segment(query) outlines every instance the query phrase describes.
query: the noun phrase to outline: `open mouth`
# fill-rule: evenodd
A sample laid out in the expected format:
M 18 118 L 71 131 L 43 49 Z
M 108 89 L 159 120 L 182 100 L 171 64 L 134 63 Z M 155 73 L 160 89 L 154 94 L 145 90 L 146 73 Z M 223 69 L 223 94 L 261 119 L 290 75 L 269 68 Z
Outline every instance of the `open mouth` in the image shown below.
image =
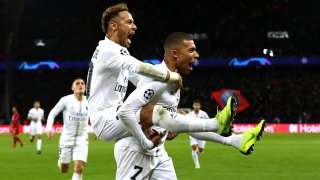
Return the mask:
M 127 41 L 130 46 L 131 43 L 131 38 L 133 37 L 134 33 L 132 33 L 128 35 L 127 40 Z

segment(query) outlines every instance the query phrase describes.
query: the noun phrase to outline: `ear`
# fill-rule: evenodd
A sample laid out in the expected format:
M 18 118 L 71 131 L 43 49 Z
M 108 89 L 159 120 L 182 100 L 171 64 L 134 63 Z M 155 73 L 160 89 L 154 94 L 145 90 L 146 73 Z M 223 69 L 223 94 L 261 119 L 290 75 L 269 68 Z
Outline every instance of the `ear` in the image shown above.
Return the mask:
M 171 54 L 174 58 L 178 58 L 179 56 L 179 51 L 175 49 L 173 49 L 172 51 L 171 49 Z
M 117 30 L 117 23 L 113 21 L 110 21 L 109 26 L 110 28 L 113 32 Z

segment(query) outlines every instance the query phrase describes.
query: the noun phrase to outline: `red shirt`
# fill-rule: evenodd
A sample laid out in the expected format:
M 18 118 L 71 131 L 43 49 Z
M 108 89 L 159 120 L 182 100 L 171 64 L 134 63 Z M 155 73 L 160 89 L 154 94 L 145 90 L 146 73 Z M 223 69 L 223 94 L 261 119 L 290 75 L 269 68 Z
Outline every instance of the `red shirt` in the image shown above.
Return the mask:
M 12 127 L 14 128 L 18 128 L 20 123 L 20 115 L 17 113 L 19 112 L 15 112 L 12 116 Z

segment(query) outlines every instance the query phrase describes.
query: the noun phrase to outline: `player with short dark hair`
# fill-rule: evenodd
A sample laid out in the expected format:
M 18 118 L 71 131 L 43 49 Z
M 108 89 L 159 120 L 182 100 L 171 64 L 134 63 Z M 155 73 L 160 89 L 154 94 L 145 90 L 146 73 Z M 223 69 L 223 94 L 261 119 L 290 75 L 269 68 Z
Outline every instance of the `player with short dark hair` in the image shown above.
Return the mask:
M 117 164 L 117 170 L 116 179 L 161 179 L 172 180 L 177 179 L 172 160 L 168 155 L 164 147 L 163 143 L 171 130 L 175 133 L 184 132 L 189 128 L 189 134 L 194 137 L 205 140 L 209 140 L 213 142 L 218 142 L 210 137 L 212 134 L 220 136 L 224 133 L 228 134 L 231 133 L 232 119 L 233 121 L 235 101 L 233 97 L 229 97 L 226 107 L 222 111 L 217 113 L 216 117 L 210 120 L 197 118 L 177 113 L 177 109 L 180 98 L 180 90 L 177 90 L 169 84 L 165 84 L 147 77 L 142 77 L 138 83 L 136 89 L 132 92 L 118 111 L 119 119 L 134 120 L 139 122 L 146 121 L 150 121 L 157 126 L 150 127 L 155 130 L 146 129 L 145 133 L 150 137 L 157 132 L 161 138 L 161 142 L 158 146 L 151 150 L 144 149 L 136 137 L 127 137 L 119 139 L 115 145 L 114 151 Z M 185 74 L 189 74 L 192 69 L 192 64 L 196 62 L 199 57 L 194 41 L 190 35 L 180 32 L 170 33 L 165 42 L 165 54 L 163 62 L 158 66 L 169 70 L 173 72 L 176 71 Z M 230 144 L 237 144 L 234 146 L 244 153 L 251 153 L 254 143 L 261 137 L 265 123 L 263 119 L 257 127 L 241 135 L 233 135 L 226 137 Z M 213 132 L 196 132 L 197 126 L 202 125 L 203 131 L 210 126 L 209 121 L 215 127 Z M 192 129 L 189 125 L 195 125 Z M 164 125 L 169 128 L 163 129 Z M 173 46 L 166 46 L 166 43 Z M 159 113 L 152 113 L 157 110 Z M 159 121 L 162 125 L 159 127 Z
M 105 32 L 105 39 L 100 41 L 93 55 L 88 72 L 87 81 L 87 93 L 90 121 L 91 121 L 94 133 L 100 138 L 106 141 L 113 141 L 125 136 L 131 136 L 123 125 L 121 121 L 117 120 L 116 110 L 122 105 L 126 92 L 129 80 L 134 84 L 138 83 L 137 74 L 148 76 L 163 82 L 170 83 L 175 83 L 178 87 L 182 87 L 182 82 L 181 77 L 177 73 L 169 71 L 165 69 L 157 68 L 150 64 L 142 62 L 131 56 L 127 48 L 129 48 L 131 44 L 131 39 L 135 33 L 137 27 L 134 23 L 132 16 L 129 12 L 127 5 L 123 3 L 120 3 L 107 8 L 103 13 L 101 22 L 103 31 Z M 141 142 L 145 143 L 145 147 L 152 148 L 156 142 L 153 142 L 144 137 L 144 133 L 134 134 L 136 138 L 141 138 Z
M 88 124 L 88 105 L 85 94 L 85 81 L 81 78 L 75 78 L 71 86 L 72 94 L 62 97 L 59 101 L 50 112 L 48 117 L 46 129 L 49 140 L 51 140 L 52 134 L 53 136 L 52 129 L 54 118 L 61 112 L 63 112 L 63 130 L 61 134 L 59 145 L 59 156 L 58 165 L 62 173 L 68 172 L 70 162 L 74 160 L 74 172 L 72 180 L 81 180 L 85 163 L 87 162 L 88 150 L 88 134 L 87 130 Z

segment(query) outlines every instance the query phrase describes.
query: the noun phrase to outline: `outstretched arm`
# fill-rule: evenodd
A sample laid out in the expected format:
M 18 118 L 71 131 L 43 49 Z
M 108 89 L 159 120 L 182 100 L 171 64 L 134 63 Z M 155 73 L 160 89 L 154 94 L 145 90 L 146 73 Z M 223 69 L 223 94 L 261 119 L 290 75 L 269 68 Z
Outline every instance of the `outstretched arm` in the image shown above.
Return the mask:
M 48 116 L 48 118 L 46 128 L 47 135 L 49 140 L 51 140 L 53 133 L 52 134 L 52 129 L 55 117 L 64 109 L 64 101 L 62 97 L 57 104 L 55 106 L 50 112 Z

